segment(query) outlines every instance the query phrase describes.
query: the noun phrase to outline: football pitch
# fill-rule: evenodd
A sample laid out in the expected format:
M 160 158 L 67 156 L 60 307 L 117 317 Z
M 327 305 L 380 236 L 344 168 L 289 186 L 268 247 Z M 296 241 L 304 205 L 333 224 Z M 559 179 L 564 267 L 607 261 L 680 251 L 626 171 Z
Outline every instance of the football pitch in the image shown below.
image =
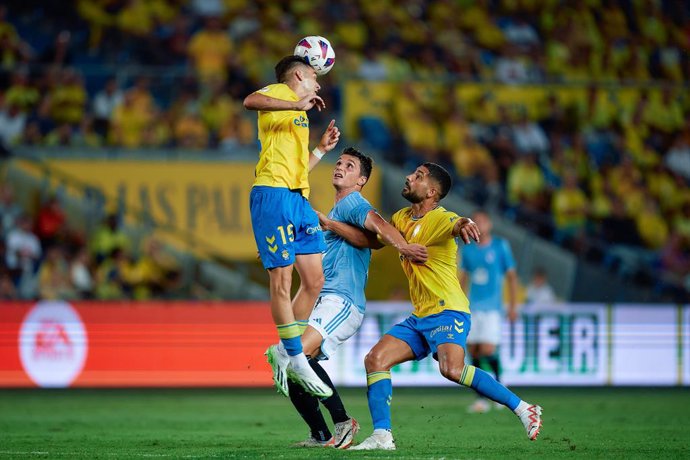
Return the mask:
M 254 458 L 287 459 L 328 458 L 455 459 L 572 458 L 690 458 L 690 390 L 681 388 L 516 388 L 516 392 L 527 400 L 539 403 L 544 409 L 544 426 L 538 441 L 530 442 L 517 418 L 507 410 L 496 410 L 480 415 L 466 413 L 466 408 L 474 399 L 473 392 L 459 388 L 394 388 L 393 422 L 398 451 L 364 452 L 295 448 L 290 444 L 305 439 L 308 431 L 287 400 L 270 389 L 88 389 L 66 390 L 0 390 L 0 458 L 107 458 Z M 361 422 L 362 430 L 355 441 L 362 441 L 372 430 L 364 389 L 344 389 L 341 393 L 350 413 Z

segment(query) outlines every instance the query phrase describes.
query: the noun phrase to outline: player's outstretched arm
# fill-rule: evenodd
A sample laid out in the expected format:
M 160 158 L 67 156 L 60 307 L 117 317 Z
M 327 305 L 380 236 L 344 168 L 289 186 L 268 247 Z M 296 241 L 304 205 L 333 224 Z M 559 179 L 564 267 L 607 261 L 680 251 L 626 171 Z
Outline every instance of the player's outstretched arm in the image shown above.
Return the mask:
M 452 235 L 456 237 L 460 236 L 465 244 L 470 244 L 472 240 L 479 242 L 480 233 L 477 225 L 472 219 L 465 217 L 461 217 L 454 225 Z
M 350 245 L 360 248 L 368 248 L 377 249 L 384 246 L 377 238 L 375 233 L 338 221 L 330 219 L 325 215 L 316 210 L 322 230 L 327 231 L 332 231 L 346 240 Z
M 331 120 L 327 128 L 321 138 L 318 146 L 311 152 L 309 160 L 309 170 L 311 171 L 316 164 L 318 164 L 324 154 L 333 150 L 339 141 L 340 133 L 339 128 L 335 124 L 335 120 Z
M 289 101 L 275 98 L 264 95 L 259 90 L 251 94 L 244 99 L 243 104 L 244 108 L 248 110 L 261 111 L 283 111 L 288 110 L 307 111 L 314 107 L 320 110 L 325 107 L 324 100 L 313 91 L 298 101 Z
M 428 255 L 426 247 L 418 244 L 411 244 L 407 242 L 399 231 L 392 225 L 384 219 L 376 212 L 372 210 L 368 214 L 364 224 L 366 229 L 376 233 L 385 244 L 392 246 L 402 255 L 414 263 L 422 264 L 427 261 Z

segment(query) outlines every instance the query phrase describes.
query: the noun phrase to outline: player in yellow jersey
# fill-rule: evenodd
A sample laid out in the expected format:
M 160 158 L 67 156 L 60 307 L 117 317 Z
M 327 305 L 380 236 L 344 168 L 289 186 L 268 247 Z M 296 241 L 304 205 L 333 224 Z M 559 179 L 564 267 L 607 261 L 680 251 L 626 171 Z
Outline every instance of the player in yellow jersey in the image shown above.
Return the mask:
M 303 352 L 300 338 L 316 299 L 323 286 L 322 253 L 326 247 L 318 218 L 308 202 L 309 192 L 308 173 L 319 161 L 323 155 L 335 147 L 339 139 L 339 131 L 333 119 L 321 138 L 318 147 L 309 153 L 309 120 L 305 112 L 315 107 L 320 110 L 326 106 L 317 93 L 320 89 L 315 71 L 298 56 L 286 56 L 275 67 L 277 83 L 265 87 L 247 96 L 243 102 L 246 109 L 258 111 L 258 128 L 261 151 L 255 173 L 256 178 L 250 196 L 250 210 L 254 235 L 263 265 L 268 271 L 270 280 L 271 312 L 281 340 L 291 360 L 286 374 L 316 397 L 330 397 L 333 391 L 315 374 Z M 294 301 L 290 299 L 293 265 L 300 275 L 301 283 Z M 274 379 L 278 385 L 275 365 Z M 272 356 L 267 352 L 270 364 Z
M 431 354 L 438 360 L 441 374 L 449 380 L 474 389 L 483 396 L 505 405 L 513 410 L 521 420 L 531 441 L 537 438 L 541 425 L 541 408 L 523 401 L 485 372 L 465 362 L 466 338 L 471 326 L 469 303 L 460 286 L 456 271 L 457 253 L 456 237 L 460 237 L 466 244 L 479 240 L 479 229 L 472 220 L 445 209 L 439 203 L 451 189 L 451 177 L 445 169 L 435 163 L 424 163 L 408 176 L 401 194 L 412 204 L 393 215 L 391 222 L 409 243 L 426 245 L 429 259 L 423 264 L 416 264 L 401 257 L 402 267 L 409 281 L 410 295 L 414 310 L 411 316 L 388 331 L 365 357 L 368 388 L 367 395 L 375 432 L 360 444 L 350 448 L 357 450 L 383 449 L 388 450 L 395 449 L 391 426 L 390 406 L 392 398 L 391 367 L 410 360 L 420 360 Z M 347 233 L 342 235 L 347 239 L 352 239 L 358 230 L 349 226 Z

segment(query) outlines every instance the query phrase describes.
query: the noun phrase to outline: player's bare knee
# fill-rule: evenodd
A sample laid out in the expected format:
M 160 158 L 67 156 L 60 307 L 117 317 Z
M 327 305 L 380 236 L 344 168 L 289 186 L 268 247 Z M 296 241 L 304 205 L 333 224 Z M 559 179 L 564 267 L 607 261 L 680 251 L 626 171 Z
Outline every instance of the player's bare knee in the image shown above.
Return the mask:
M 371 350 L 365 357 L 364 364 L 365 364 L 365 368 L 368 373 L 370 372 L 386 370 L 383 364 L 383 357 L 380 353 L 375 350 Z
M 303 286 L 311 293 L 318 295 L 323 287 L 325 280 L 324 276 L 321 271 L 320 274 L 309 279 L 303 281 Z

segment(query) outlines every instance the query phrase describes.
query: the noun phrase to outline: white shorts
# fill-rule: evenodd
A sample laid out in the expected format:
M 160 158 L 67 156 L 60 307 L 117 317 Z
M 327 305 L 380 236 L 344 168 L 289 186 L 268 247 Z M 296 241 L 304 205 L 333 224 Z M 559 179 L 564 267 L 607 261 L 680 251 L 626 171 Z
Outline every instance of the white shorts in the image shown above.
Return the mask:
M 333 354 L 339 345 L 343 343 L 356 333 L 362 323 L 364 315 L 359 311 L 357 307 L 339 296 L 331 294 L 318 297 L 314 308 L 309 319 L 309 325 L 319 332 L 322 337 L 322 342 L 320 347 L 321 353 L 315 358 L 318 360 L 326 360 Z
M 488 344 L 499 345 L 501 340 L 501 332 L 502 312 L 497 310 L 492 311 L 480 311 L 471 313 L 471 328 L 467 340 L 467 344 Z

